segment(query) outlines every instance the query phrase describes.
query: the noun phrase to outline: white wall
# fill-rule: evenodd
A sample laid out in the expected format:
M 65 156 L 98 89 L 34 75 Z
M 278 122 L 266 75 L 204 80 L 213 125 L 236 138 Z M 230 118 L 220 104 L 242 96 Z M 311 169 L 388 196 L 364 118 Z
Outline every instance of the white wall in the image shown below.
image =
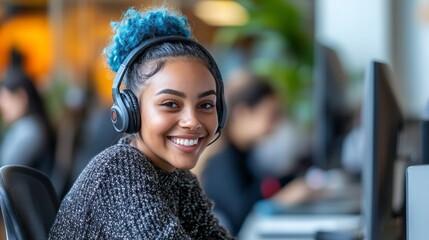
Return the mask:
M 380 1 L 370 0 L 316 0 L 316 39 L 320 42 L 331 46 L 337 49 L 343 60 L 346 67 L 351 71 L 355 72 L 362 71 L 366 66 L 369 60 L 376 59 L 385 61 L 389 60 L 389 47 L 386 43 L 388 42 L 388 18 L 385 0 Z
M 400 103 L 405 115 L 411 118 L 422 117 L 425 107 L 429 100 L 429 0 L 316 0 L 316 39 L 320 42 L 336 48 L 346 68 L 350 72 L 356 73 L 364 71 L 368 63 L 372 59 L 380 60 L 390 64 L 394 74 L 393 86 L 398 95 Z M 427 16 L 421 17 L 421 11 L 426 11 Z
M 399 0 L 394 0 L 393 19 L 395 31 L 392 48 L 393 58 L 399 80 L 399 91 L 404 103 L 404 109 L 408 116 L 421 118 L 424 114 L 426 106 L 429 102 L 429 0 L 409 0 L 405 1 Z

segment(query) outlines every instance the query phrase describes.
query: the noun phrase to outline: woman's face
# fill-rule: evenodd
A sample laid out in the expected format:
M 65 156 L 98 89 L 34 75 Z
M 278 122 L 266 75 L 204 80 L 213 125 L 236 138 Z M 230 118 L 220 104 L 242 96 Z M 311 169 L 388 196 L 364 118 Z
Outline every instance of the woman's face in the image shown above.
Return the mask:
M 251 107 L 241 103 L 231 110 L 230 134 L 234 135 L 234 143 L 244 149 L 248 149 L 252 147 L 259 141 L 268 136 L 272 133 L 279 122 L 281 115 L 281 104 L 279 98 L 273 94 L 263 97 L 256 105 Z
M 183 58 L 173 58 L 168 60 L 163 68 L 149 79 L 140 96 L 141 126 L 140 133 L 143 139 L 138 139 L 136 144 L 138 148 L 158 166 L 163 169 L 170 172 L 176 168 L 189 170 L 195 166 L 201 153 L 212 139 L 218 126 L 216 107 L 216 87 L 215 80 L 210 71 L 198 60 Z
M 3 87 L 1 88 L 0 89 L 0 115 L 6 123 L 10 124 L 11 123 L 15 121 L 21 117 L 25 114 L 26 104 L 26 99 L 25 94 L 23 90 L 19 90 L 15 92 L 13 92 L 4 87 Z
M 266 97 L 262 100 L 255 106 L 248 111 L 250 111 L 249 115 L 250 123 L 249 129 L 253 129 L 250 134 L 255 140 L 259 140 L 266 137 L 271 134 L 274 130 L 280 119 L 281 113 L 281 106 L 280 99 L 273 95 Z

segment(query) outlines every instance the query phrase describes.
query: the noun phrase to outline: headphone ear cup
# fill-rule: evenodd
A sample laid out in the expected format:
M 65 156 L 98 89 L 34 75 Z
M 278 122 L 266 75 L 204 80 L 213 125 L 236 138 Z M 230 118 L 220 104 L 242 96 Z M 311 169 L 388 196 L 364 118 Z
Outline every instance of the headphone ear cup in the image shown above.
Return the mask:
M 111 116 L 111 120 L 114 127 L 117 132 L 125 132 L 125 131 L 128 127 L 128 121 L 129 123 L 128 117 L 128 113 L 126 107 L 125 107 L 120 95 L 118 96 L 117 96 L 113 105 L 110 112 Z
M 140 127 L 140 112 L 139 105 L 137 99 L 133 93 L 129 90 L 122 90 L 121 92 L 121 96 L 125 105 L 126 106 L 129 118 L 128 128 L 124 131 L 127 133 L 134 133 L 139 131 Z

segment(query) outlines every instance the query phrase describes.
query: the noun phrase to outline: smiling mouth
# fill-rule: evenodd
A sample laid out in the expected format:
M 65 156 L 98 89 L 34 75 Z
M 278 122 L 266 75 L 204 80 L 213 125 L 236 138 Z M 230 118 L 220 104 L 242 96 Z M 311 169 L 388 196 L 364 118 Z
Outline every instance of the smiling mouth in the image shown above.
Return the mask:
M 195 138 L 191 139 L 187 138 L 181 138 L 173 137 L 171 138 L 170 138 L 175 144 L 188 147 L 197 145 L 199 140 L 199 138 Z

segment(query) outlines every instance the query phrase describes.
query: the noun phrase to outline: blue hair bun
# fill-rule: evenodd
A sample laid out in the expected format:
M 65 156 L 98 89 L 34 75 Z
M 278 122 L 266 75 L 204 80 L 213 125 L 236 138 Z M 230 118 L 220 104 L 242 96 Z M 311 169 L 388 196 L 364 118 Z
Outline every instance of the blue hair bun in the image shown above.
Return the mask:
M 120 22 L 112 22 L 111 26 L 115 34 L 113 37 L 112 42 L 104 49 L 104 53 L 107 57 L 107 62 L 112 70 L 116 72 L 119 68 L 122 62 L 132 50 L 145 40 L 156 37 L 167 36 L 182 36 L 191 39 L 192 37 L 191 31 L 186 18 L 178 14 L 163 8 L 161 8 L 146 12 L 140 12 L 131 7 L 124 15 Z

